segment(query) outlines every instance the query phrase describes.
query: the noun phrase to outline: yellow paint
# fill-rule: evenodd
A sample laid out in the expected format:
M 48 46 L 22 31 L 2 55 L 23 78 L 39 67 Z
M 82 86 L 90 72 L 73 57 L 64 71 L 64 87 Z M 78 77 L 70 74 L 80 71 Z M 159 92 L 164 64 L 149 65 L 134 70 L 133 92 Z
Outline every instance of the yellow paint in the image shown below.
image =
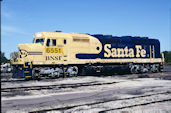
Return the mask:
M 161 60 L 162 60 L 161 62 L 163 65 L 165 61 L 164 54 L 164 53 L 160 54 L 162 55 Z
M 24 65 L 24 68 L 28 68 L 29 67 Z
M 24 71 L 24 73 L 29 73 L 29 71 Z
M 32 69 L 32 63 L 30 63 L 30 69 Z
M 63 53 L 63 48 L 46 48 L 46 53 Z
M 150 58 L 152 58 L 151 51 L 151 45 L 149 46 L 150 48 Z
M 153 58 L 155 58 L 155 49 L 153 44 Z

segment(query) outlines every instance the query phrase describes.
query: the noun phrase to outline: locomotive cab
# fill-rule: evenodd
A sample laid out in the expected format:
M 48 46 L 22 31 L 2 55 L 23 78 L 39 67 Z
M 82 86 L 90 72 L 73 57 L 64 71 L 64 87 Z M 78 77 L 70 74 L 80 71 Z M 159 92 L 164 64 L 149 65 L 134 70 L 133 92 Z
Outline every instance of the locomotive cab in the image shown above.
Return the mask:
M 24 72 L 20 72 L 22 73 L 26 73 L 23 70 L 23 69 L 27 68 L 31 68 L 36 67 L 35 69 L 39 69 L 39 73 L 41 71 L 40 67 L 51 67 L 56 64 L 63 64 L 63 61 L 67 61 L 68 60 L 67 58 L 68 48 L 67 44 L 69 41 L 69 37 L 67 40 L 67 36 L 63 37 L 59 32 L 57 36 L 55 32 L 54 34 L 56 35 L 49 35 L 48 33 L 41 32 L 43 33 L 37 33 L 34 38 L 33 43 L 19 44 L 18 46 L 19 52 L 18 50 L 18 55 L 12 55 L 11 58 L 11 64 L 18 69 L 17 70 L 17 71 L 21 70 Z M 27 76 L 27 77 L 32 76 L 32 70 L 28 69 L 26 70 L 30 70 L 30 72 L 26 71 L 31 75 Z M 29 65 L 33 65 L 33 67 L 31 66 L 27 66 Z M 22 75 L 23 76 L 21 77 L 25 77 L 25 76 Z M 21 75 L 21 74 L 17 74 L 20 75 Z
M 64 38 L 60 37 L 51 37 L 53 36 L 45 37 L 44 38 L 43 33 L 37 33 L 34 38 L 33 43 L 19 44 L 18 47 L 19 50 L 17 58 L 15 58 L 15 61 L 13 56 L 11 59 L 12 64 L 23 64 L 25 62 L 31 62 L 36 65 L 43 64 L 49 65 L 55 63 L 55 61 L 59 61 L 62 60 L 64 55 L 67 50 L 67 46 L 66 46 L 69 39 Z

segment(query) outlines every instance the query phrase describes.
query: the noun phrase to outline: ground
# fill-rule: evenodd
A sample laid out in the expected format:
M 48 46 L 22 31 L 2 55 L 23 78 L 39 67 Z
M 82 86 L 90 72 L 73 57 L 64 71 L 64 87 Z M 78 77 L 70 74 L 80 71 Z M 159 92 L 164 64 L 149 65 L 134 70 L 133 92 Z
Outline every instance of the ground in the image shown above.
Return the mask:
M 140 113 L 155 113 L 153 112 L 162 113 L 171 112 L 171 66 L 165 66 L 165 70 L 161 73 L 139 74 L 116 75 L 112 76 L 82 76 L 66 78 L 52 79 L 33 80 L 29 81 L 17 80 L 11 80 L 6 76 L 11 74 L 5 74 L 1 78 L 1 109 L 3 113 L 7 112 L 10 113 L 19 112 L 17 113 L 26 112 L 46 112 L 50 113 L 61 112 L 67 112 L 65 113 L 75 112 L 79 113 L 86 112 L 100 112 L 133 113 L 131 112 Z M 36 87 L 36 90 L 34 86 L 41 86 L 40 88 Z M 18 89 L 12 89 L 18 87 Z M 5 81 L 8 79 L 10 81 Z

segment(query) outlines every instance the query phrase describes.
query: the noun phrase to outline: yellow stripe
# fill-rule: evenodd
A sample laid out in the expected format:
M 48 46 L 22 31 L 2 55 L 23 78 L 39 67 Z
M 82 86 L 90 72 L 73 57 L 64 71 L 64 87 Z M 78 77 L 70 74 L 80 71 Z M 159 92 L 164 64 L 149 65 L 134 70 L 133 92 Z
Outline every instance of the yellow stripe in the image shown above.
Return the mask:
M 155 49 L 153 44 L 153 58 L 155 58 Z
M 24 73 L 29 73 L 29 71 L 24 71 Z
M 98 72 L 100 72 L 100 70 L 95 71 Z
M 24 68 L 28 68 L 29 67 L 24 65 Z
M 151 57 L 151 44 L 150 46 L 150 59 Z
M 81 60 L 83 59 L 76 61 L 78 62 L 71 62 L 73 61 L 70 62 L 71 64 L 74 63 L 72 64 L 77 63 L 84 63 L 89 62 L 94 63 L 98 62 L 107 63 L 127 63 L 131 62 L 136 63 L 160 63 L 161 62 L 161 58 L 154 58 L 156 59 L 150 58 L 152 59 L 146 58 L 133 58 L 129 59 L 130 58 L 126 59 L 100 59 L 88 60 L 90 59 L 86 60 Z
M 32 76 L 25 76 L 25 78 L 30 78 Z

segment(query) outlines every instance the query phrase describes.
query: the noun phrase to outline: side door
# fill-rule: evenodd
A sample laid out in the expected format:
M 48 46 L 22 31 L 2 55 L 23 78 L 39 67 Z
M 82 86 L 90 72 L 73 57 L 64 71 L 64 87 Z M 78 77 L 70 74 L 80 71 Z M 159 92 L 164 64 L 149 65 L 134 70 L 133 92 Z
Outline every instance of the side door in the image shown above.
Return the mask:
M 64 38 L 65 39 L 61 39 L 61 41 L 60 45 L 62 46 L 63 50 L 63 56 L 62 60 L 65 65 L 68 61 L 68 54 L 69 56 L 68 51 L 68 40 Z
M 47 64 L 57 64 L 60 60 L 61 62 L 62 57 L 61 59 L 63 51 L 62 48 L 57 47 L 57 41 L 59 40 L 51 38 L 50 40 L 50 38 L 48 39 L 47 39 L 46 43 L 45 47 L 46 45 L 45 50 L 45 59 Z

